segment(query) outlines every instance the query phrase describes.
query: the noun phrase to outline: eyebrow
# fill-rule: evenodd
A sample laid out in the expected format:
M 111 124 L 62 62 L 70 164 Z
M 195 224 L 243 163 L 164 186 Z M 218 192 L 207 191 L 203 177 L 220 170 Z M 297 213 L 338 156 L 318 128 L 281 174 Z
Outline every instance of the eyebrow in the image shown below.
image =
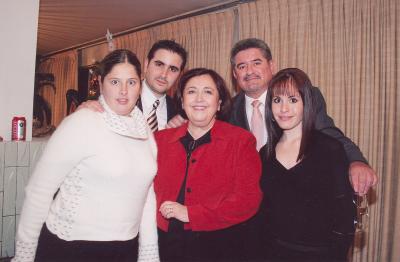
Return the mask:
M 272 98 L 285 96 L 289 98 L 301 98 L 301 95 L 296 95 L 282 94 L 274 94 L 272 97 Z
M 123 79 L 124 78 L 116 77 L 109 77 L 109 80 L 116 80 L 114 79 L 119 80 Z M 139 78 L 137 77 L 131 77 L 126 79 L 130 80 L 139 80 Z
M 187 86 L 186 89 L 193 88 L 198 89 L 196 88 L 200 88 L 202 87 L 194 86 Z M 203 89 L 214 89 L 212 87 L 208 86 L 204 86 Z
M 172 66 L 168 66 L 171 68 L 179 71 L 181 69 L 175 66 L 171 65 Z
M 157 63 L 164 65 L 166 64 L 162 61 L 160 60 L 154 60 L 154 64 L 155 63 L 159 64 Z
M 180 68 L 174 65 L 169 65 L 168 64 L 169 68 L 174 69 L 180 71 Z M 166 65 L 163 61 L 159 60 L 154 60 L 154 63 L 158 63 L 164 65 Z
M 262 59 L 258 58 L 256 58 L 256 59 L 245 62 L 240 63 L 235 66 L 237 67 L 241 65 L 253 62 L 262 62 Z

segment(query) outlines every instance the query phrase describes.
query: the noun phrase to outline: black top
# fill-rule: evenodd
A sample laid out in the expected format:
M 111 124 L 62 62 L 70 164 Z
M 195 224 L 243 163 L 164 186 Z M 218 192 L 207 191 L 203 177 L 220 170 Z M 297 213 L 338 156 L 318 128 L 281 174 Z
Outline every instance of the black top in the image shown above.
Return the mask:
M 340 142 L 318 131 L 313 131 L 308 152 L 302 161 L 290 169 L 286 169 L 276 158 L 275 153 L 266 161 L 265 147 L 261 149 L 260 153 L 263 163 L 263 171 L 261 181 L 261 187 L 264 194 L 264 199 L 260 208 L 260 216 L 262 223 L 264 237 L 282 240 L 290 243 L 308 246 L 329 246 L 343 236 L 354 233 L 354 224 L 355 206 L 353 202 L 353 192 L 347 175 L 348 165 L 345 152 Z
M 186 167 L 185 176 L 180 189 L 176 202 L 180 203 L 180 204 L 184 205 L 185 199 L 185 191 L 188 172 L 188 168 L 190 163 L 190 159 L 193 152 L 200 146 L 207 143 L 211 143 L 211 130 L 196 140 L 193 138 L 189 132 L 186 132 L 186 135 L 180 139 L 180 141 L 185 149 L 187 158 L 186 163 Z M 168 232 L 179 232 L 184 230 L 184 223 L 174 218 L 170 222 Z

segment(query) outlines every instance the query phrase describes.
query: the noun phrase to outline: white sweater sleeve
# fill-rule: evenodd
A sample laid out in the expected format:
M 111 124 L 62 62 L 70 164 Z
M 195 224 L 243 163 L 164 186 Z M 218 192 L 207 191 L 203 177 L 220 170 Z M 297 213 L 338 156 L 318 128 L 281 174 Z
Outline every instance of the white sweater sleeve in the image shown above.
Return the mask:
M 54 195 L 68 173 L 87 155 L 88 147 L 87 142 L 90 131 L 87 127 L 90 126 L 90 118 L 94 117 L 93 113 L 90 113 L 85 110 L 81 110 L 76 113 L 66 118 L 57 129 L 49 140 L 43 153 L 33 173 L 25 190 L 25 198 L 22 210 L 16 238 L 16 253 L 13 261 L 33 261 L 35 256 L 39 235 L 43 224 L 46 220 Z
M 139 252 L 138 261 L 143 262 L 156 262 L 160 261 L 159 257 L 158 244 L 157 230 L 156 213 L 156 201 L 153 183 L 149 189 L 143 212 L 142 218 L 139 230 Z

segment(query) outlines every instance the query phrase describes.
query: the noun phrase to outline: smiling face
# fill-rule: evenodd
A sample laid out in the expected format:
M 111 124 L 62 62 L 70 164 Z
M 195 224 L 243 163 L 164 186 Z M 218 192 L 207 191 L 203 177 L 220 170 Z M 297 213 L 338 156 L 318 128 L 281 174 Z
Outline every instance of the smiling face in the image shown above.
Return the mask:
M 221 102 L 217 88 L 215 83 L 209 74 L 204 75 L 196 76 L 188 81 L 185 86 L 183 92 L 182 102 L 182 106 L 189 120 L 189 126 L 205 129 L 211 128 L 215 120 L 217 111 L 220 110 L 220 106 Z
M 272 100 L 272 107 L 271 107 L 274 119 L 283 131 L 291 130 L 295 130 L 301 132 L 302 128 L 303 112 L 303 101 L 298 91 L 292 88 L 293 91 L 283 94 L 273 95 Z
M 161 97 L 163 95 L 174 85 L 178 78 L 181 72 L 181 68 L 183 61 L 179 54 L 173 52 L 165 49 L 159 49 L 154 54 L 154 56 L 149 62 L 146 58 L 145 65 L 145 76 L 146 82 L 151 90 L 157 97 Z
M 233 74 L 239 85 L 242 90 L 249 96 L 253 98 L 257 98 L 268 88 L 268 84 L 272 77 L 275 72 L 275 65 L 273 60 L 268 61 L 264 56 L 260 49 L 256 48 L 250 48 L 238 52 L 234 58 L 234 64 Z
M 100 79 L 100 90 L 107 104 L 116 114 L 121 115 L 128 115 L 133 109 L 136 103 L 140 93 L 140 89 L 141 85 L 140 78 L 137 73 L 133 65 L 128 63 L 119 63 L 114 65 L 112 69 L 104 78 L 105 79 Z

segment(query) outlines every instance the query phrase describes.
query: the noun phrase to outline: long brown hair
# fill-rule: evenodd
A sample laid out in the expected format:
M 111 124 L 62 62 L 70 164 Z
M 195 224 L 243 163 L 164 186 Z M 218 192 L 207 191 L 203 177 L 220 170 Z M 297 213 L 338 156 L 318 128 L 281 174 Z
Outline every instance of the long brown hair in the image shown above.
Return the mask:
M 282 135 L 283 131 L 275 121 L 272 111 L 272 100 L 274 96 L 281 95 L 290 95 L 294 92 L 298 91 L 301 97 L 303 104 L 302 135 L 299 153 L 296 161 L 302 160 L 306 155 L 315 121 L 316 115 L 316 104 L 312 92 L 313 86 L 307 74 L 298 68 L 288 68 L 280 71 L 273 77 L 269 83 L 266 100 L 265 115 L 268 136 L 267 151 L 267 160 L 274 153 L 276 145 L 279 141 Z

